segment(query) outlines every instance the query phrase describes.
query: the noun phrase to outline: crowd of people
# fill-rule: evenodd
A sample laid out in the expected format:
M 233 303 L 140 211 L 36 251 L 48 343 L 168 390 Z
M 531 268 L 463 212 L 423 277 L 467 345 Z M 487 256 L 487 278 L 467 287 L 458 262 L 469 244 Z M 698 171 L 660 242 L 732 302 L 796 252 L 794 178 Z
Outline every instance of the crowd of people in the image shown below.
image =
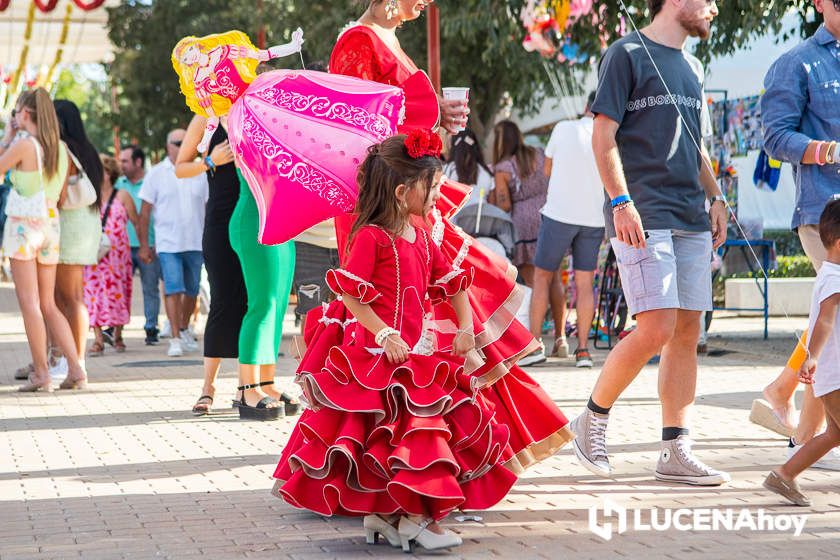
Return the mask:
M 95 337 L 87 356 L 100 355 L 108 343 L 125 352 L 123 329 L 129 322 L 133 272 L 139 270 L 144 302 L 146 344 L 158 344 L 161 283 L 170 338 L 167 356 L 178 357 L 199 348 L 192 325 L 204 266 L 209 283 L 209 311 L 204 332 L 204 382 L 193 412 L 206 415 L 212 408 L 222 358 L 239 360 L 236 406 L 242 418 L 267 420 L 301 413 L 275 470 L 274 494 L 293 505 L 324 515 L 362 516 L 367 542 L 431 550 L 459 546 L 461 538 L 439 524 L 451 510 L 488 508 L 501 501 L 522 471 L 570 443 L 580 463 L 599 477 L 612 475 L 605 439 L 611 409 L 648 361 L 658 353 L 662 435 L 654 477 L 665 482 L 713 486 L 728 483 L 730 475 L 699 460 L 691 449 L 690 416 L 695 397 L 700 314 L 712 310 L 711 254 L 727 240 L 727 208 L 703 141 L 711 126 L 704 98 L 703 64 L 684 50 L 688 37 L 708 38 L 716 2 L 648 0 L 652 23 L 610 45 L 600 62 L 598 88 L 588 98 L 580 119 L 557 124 L 545 150 L 529 145 L 514 121 L 500 121 L 493 130 L 492 165 L 487 164 L 477 135 L 466 126 L 470 109 L 463 100 L 429 99 L 425 76 L 401 49 L 395 29 L 419 17 L 429 2 L 422 0 L 370 0 L 366 11 L 340 34 L 329 60 L 329 72 L 402 87 L 408 112 L 397 135 L 371 147 L 359 167 L 357 208 L 277 246 L 260 245 L 258 204 L 235 162 L 224 117 L 217 127 L 201 115 L 166 136 L 165 157 L 147 172 L 144 150 L 128 145 L 115 157 L 100 155 L 87 139 L 78 108 L 39 89 L 21 94 L 0 148 L 0 174 L 10 170 L 12 187 L 2 245 L 11 267 L 32 356 L 22 391 L 51 391 L 50 346 L 67 362 L 62 389 L 82 389 L 86 383 L 85 347 L 90 326 Z M 831 454 L 840 441 L 840 208 L 838 175 L 840 124 L 821 85 L 837 77 L 840 4 L 815 0 L 826 21 L 817 34 L 776 62 L 768 74 L 762 106 L 768 152 L 796 166 L 798 198 L 793 225 L 818 273 L 809 328 L 780 378 L 765 390 L 767 400 L 754 406 L 754 420 L 790 437 L 788 462 L 768 474 L 764 486 L 800 506 L 809 504 L 795 478 L 810 466 L 840 470 Z M 593 282 L 603 241 L 615 252 L 624 295 L 637 326 L 609 354 L 582 414 L 570 422 L 543 389 L 519 367 L 546 361 L 542 326 L 550 308 L 555 327 L 552 355 L 567 358 L 567 303 L 561 266 L 569 251 L 574 275 L 578 367 L 593 366 L 588 344 L 595 309 Z M 273 386 L 289 294 L 295 294 L 302 325 L 297 376 L 308 406 Z M 455 225 L 460 212 L 509 224 L 485 244 Z M 531 288 L 527 326 L 512 318 L 523 304 L 519 282 Z M 797 426 L 792 397 L 799 381 L 807 385 L 805 405 Z M 438 120 L 440 133 L 413 123 Z M 444 166 L 442 135 L 449 137 L 448 163 Z M 806 69 L 803 59 L 826 62 Z M 198 148 L 212 130 L 207 151 Z

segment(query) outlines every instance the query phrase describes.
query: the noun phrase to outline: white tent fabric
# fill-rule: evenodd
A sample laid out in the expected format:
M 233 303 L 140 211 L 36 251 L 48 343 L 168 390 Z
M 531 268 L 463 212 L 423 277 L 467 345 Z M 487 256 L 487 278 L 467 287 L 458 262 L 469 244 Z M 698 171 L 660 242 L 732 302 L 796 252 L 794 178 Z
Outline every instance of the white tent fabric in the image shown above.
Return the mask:
M 69 0 L 60 0 L 54 10 L 48 13 L 43 13 L 36 8 L 26 65 L 37 67 L 52 64 L 59 46 L 62 29 L 68 3 L 73 6 L 61 64 L 72 64 L 106 62 L 113 58 L 113 48 L 107 36 L 107 12 L 105 8 L 119 5 L 120 0 L 107 0 L 100 8 L 87 12 L 79 9 Z M 8 72 L 13 72 L 16 68 L 23 48 L 26 23 L 32 0 L 12 0 L 5 11 L 0 12 L 0 64 Z

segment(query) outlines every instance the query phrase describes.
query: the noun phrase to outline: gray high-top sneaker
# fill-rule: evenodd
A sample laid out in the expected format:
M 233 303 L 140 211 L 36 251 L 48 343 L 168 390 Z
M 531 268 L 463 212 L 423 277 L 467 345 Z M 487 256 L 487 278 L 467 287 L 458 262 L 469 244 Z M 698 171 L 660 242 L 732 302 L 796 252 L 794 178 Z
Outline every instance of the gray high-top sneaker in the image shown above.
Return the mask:
M 723 484 L 730 481 L 731 477 L 728 473 L 716 470 L 704 464 L 693 456 L 691 448 L 692 443 L 688 436 L 682 435 L 675 439 L 661 442 L 661 451 L 655 474 L 656 479 L 664 481 L 677 482 L 695 485 L 703 485 L 714 486 Z
M 608 421 L 608 415 L 596 413 L 585 407 L 585 411 L 570 423 L 570 429 L 576 436 L 572 443 L 576 455 L 580 463 L 592 473 L 602 477 L 608 477 L 612 474 L 605 443 L 605 433 Z

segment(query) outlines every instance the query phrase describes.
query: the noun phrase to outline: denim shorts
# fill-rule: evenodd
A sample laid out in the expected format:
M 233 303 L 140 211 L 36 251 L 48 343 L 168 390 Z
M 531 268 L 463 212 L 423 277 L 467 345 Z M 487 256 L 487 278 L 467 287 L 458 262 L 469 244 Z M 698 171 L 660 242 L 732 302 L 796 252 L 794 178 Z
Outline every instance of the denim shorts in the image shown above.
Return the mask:
M 712 240 L 710 232 L 691 232 L 679 230 L 647 230 L 649 235 L 646 248 L 637 249 L 614 238 L 610 239 L 617 261 L 623 290 L 631 315 L 658 309 L 679 309 L 695 311 L 712 311 L 712 289 L 711 274 Z
M 164 284 L 164 291 L 166 295 L 185 294 L 191 297 L 198 296 L 199 290 L 201 269 L 203 262 L 202 251 L 187 251 L 178 253 L 159 253 L 159 258 Z
M 573 269 L 583 271 L 596 271 L 599 251 L 605 236 L 605 228 L 583 226 L 563 223 L 542 215 L 534 263 L 538 268 L 549 271 L 557 271 L 567 251 L 571 248 Z

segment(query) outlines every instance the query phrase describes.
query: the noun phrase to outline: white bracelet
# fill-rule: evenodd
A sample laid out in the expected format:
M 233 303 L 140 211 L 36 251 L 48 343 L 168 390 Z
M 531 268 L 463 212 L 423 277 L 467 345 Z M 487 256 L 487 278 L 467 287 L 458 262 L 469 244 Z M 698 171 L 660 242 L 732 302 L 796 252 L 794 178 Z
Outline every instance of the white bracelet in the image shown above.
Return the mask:
M 840 142 L 838 142 L 834 148 L 834 152 L 831 157 L 831 164 L 840 164 Z
M 396 329 L 389 327 L 385 327 L 375 334 L 375 341 L 378 346 L 383 347 L 386 340 L 390 336 L 395 334 L 399 336 L 401 334 Z

